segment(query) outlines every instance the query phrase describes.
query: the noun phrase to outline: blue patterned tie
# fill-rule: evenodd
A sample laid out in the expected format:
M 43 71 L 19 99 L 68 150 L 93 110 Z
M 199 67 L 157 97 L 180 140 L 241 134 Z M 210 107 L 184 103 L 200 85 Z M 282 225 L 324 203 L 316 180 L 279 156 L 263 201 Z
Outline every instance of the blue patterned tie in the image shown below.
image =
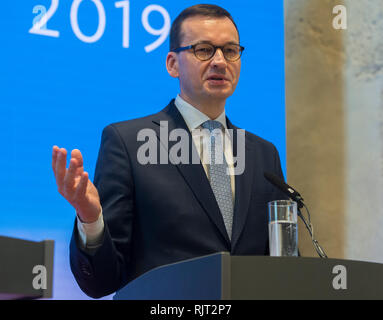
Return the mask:
M 222 142 L 224 138 L 222 131 L 220 131 L 221 135 L 217 137 L 213 133 L 218 131 L 216 129 L 222 129 L 222 125 L 219 121 L 208 120 L 202 124 L 202 127 L 210 131 L 210 165 L 209 167 L 210 183 L 222 215 L 229 238 L 231 239 L 233 218 L 233 201 L 230 176 L 228 173 L 228 166 L 224 155 Z

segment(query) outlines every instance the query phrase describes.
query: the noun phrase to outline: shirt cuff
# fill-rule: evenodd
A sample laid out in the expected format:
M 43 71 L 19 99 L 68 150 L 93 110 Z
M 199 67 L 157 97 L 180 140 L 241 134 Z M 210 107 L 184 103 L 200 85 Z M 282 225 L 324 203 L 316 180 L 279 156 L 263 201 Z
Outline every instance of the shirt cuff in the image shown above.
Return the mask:
M 95 222 L 89 223 L 85 223 L 81 221 L 77 214 L 77 227 L 79 232 L 80 240 L 82 247 L 90 249 L 98 247 L 102 244 L 102 237 L 104 229 L 104 222 L 102 212 L 102 208 L 98 218 Z

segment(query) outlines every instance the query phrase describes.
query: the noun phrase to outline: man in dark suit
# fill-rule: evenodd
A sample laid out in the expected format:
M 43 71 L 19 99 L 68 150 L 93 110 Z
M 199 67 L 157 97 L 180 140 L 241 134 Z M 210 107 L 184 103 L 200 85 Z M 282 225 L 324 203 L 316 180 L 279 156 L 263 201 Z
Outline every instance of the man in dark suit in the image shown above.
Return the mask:
M 69 166 L 66 170 L 66 150 L 55 146 L 53 150 L 53 167 L 59 191 L 76 209 L 77 216 L 70 248 L 70 257 L 72 272 L 83 291 L 93 297 L 99 297 L 112 293 L 143 273 L 157 266 L 225 250 L 234 255 L 268 255 L 268 241 L 267 202 L 282 197 L 262 176 L 265 170 L 283 177 L 277 150 L 272 144 L 248 132 L 244 133 L 227 119 L 225 112 L 226 99 L 234 93 L 240 74 L 242 48 L 239 43 L 239 34 L 233 19 L 225 9 L 211 5 L 197 5 L 184 10 L 173 23 L 170 36 L 170 50 L 166 61 L 168 73 L 180 81 L 180 93 L 166 108 L 154 115 L 109 125 L 104 129 L 93 185 L 84 170 L 82 156 L 79 150 L 72 150 Z M 172 137 L 173 132 L 181 138 L 182 146 L 177 150 L 187 154 L 181 162 L 177 152 L 172 152 L 179 142 Z M 203 160 L 206 153 L 210 153 L 209 162 Z M 170 133 L 167 139 L 163 138 L 163 132 Z M 199 161 L 192 161 L 196 154 Z M 148 144 L 145 150 L 143 140 Z

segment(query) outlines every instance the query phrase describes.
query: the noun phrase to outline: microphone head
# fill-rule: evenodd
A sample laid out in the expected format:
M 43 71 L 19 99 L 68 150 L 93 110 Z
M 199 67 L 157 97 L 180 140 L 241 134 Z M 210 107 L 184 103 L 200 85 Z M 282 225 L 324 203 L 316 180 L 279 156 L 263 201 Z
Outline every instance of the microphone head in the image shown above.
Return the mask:
M 303 199 L 298 192 L 287 184 L 278 176 L 272 173 L 268 172 L 264 172 L 264 177 L 272 184 L 284 193 L 293 200 L 297 202 L 299 207 L 303 207 Z
M 270 172 L 264 172 L 264 177 L 271 183 L 275 186 L 279 188 L 283 191 L 286 191 L 289 187 L 281 178 L 274 174 Z

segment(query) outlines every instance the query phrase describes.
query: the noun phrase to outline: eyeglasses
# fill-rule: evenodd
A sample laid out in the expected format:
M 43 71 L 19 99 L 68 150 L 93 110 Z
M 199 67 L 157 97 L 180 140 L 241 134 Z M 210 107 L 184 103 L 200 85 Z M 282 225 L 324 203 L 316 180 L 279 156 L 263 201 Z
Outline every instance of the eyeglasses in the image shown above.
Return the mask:
M 237 61 L 241 57 L 242 53 L 245 48 L 237 44 L 227 44 L 223 46 L 216 46 L 212 44 L 208 43 L 198 43 L 196 44 L 177 48 L 171 51 L 178 53 L 185 50 L 194 49 L 194 54 L 198 59 L 202 61 L 206 61 L 212 58 L 215 54 L 217 49 L 220 48 L 225 58 L 225 59 L 231 62 Z

